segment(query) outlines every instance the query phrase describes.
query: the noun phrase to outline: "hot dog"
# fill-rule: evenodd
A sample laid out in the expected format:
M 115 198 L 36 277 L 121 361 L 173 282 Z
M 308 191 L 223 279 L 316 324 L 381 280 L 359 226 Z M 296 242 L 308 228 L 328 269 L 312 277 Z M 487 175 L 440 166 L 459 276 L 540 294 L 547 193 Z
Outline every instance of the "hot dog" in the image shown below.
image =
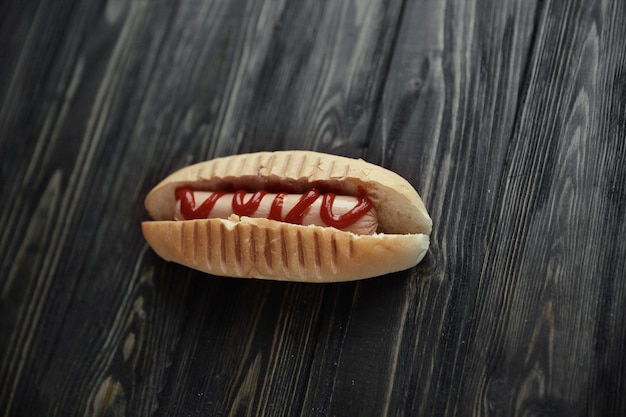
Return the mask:
M 307 151 L 284 151 L 237 155 L 215 159 L 184 168 L 170 175 L 149 192 L 146 198 L 146 208 L 154 221 L 142 222 L 142 228 L 145 238 L 158 255 L 164 258 L 213 275 L 312 282 L 330 282 L 363 279 L 409 268 L 420 262 L 428 248 L 432 222 L 419 195 L 407 181 L 393 172 L 365 161 Z

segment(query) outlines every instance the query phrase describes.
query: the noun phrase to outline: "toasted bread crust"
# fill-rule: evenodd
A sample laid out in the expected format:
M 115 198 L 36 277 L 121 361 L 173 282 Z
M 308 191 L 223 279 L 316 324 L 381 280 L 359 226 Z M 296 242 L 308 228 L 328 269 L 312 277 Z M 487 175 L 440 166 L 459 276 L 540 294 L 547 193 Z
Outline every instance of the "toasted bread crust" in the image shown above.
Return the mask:
M 146 198 L 146 208 L 154 220 L 170 220 L 174 218 L 175 196 L 174 190 L 179 187 L 190 186 L 200 190 L 245 189 L 251 191 L 263 189 L 278 189 L 294 192 L 303 192 L 314 186 L 329 189 L 339 194 L 352 195 L 366 194 L 374 204 L 379 215 L 379 231 L 386 233 L 414 233 L 431 234 L 432 222 L 419 195 L 410 183 L 396 173 L 362 160 L 308 151 L 278 151 L 235 155 L 211 160 L 188 166 L 170 175 L 155 187 Z
M 172 174 L 156 186 L 146 197 L 146 208 L 155 221 L 143 222 L 142 228 L 145 238 L 158 255 L 165 259 L 214 275 L 309 282 L 335 282 L 362 279 L 410 268 L 421 261 L 428 249 L 432 222 L 419 195 L 409 182 L 393 172 L 365 161 L 307 151 L 285 151 L 237 155 L 215 159 L 186 167 Z M 279 189 L 283 191 L 298 193 L 314 187 L 346 195 L 366 194 L 378 212 L 379 232 L 373 235 L 359 235 L 329 227 L 295 225 L 271 220 L 233 216 L 229 219 L 206 219 L 174 222 L 175 190 L 183 186 L 201 190 L 245 189 L 249 191 Z
M 179 221 L 144 222 L 142 226 L 143 232 L 151 247 L 161 257 L 210 274 L 233 277 L 296 281 L 317 283 L 346 281 L 367 278 L 410 268 L 420 262 L 429 247 L 429 236 L 422 234 L 400 235 L 357 235 L 327 227 L 294 225 L 263 219 L 244 218 L 237 221 L 220 219 Z

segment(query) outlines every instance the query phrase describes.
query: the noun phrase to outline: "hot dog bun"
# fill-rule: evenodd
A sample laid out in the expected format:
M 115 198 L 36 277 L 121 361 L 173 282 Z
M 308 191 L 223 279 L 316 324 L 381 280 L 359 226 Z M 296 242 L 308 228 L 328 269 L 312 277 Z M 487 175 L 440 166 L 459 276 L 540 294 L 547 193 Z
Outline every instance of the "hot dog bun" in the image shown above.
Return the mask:
M 244 154 L 214 159 L 186 167 L 172 174 L 156 186 L 146 197 L 146 208 L 155 221 L 143 222 L 142 227 L 145 238 L 160 257 L 215 275 L 312 282 L 330 282 L 362 279 L 409 268 L 420 262 L 428 248 L 432 222 L 419 195 L 407 181 L 395 173 L 365 161 L 308 151 L 283 151 Z M 296 193 L 304 192 L 313 186 L 339 194 L 356 196 L 365 193 L 372 202 L 378 213 L 379 229 L 376 235 L 358 235 L 328 227 L 296 225 L 264 219 L 233 216 L 229 219 L 208 219 L 173 222 L 176 203 L 175 189 L 188 185 L 201 190 L 245 189 L 250 190 L 279 190 Z

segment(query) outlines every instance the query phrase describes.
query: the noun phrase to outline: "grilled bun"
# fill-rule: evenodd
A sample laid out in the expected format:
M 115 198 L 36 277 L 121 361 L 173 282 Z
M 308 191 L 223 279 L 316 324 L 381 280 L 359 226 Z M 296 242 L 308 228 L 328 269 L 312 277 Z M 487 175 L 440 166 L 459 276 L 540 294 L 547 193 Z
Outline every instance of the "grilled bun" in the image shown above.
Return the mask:
M 409 268 L 420 262 L 428 249 L 432 222 L 419 195 L 409 182 L 393 172 L 361 160 L 307 151 L 282 151 L 245 154 L 219 158 L 189 166 L 174 173 L 157 185 L 146 197 L 146 209 L 154 220 L 142 223 L 143 234 L 154 251 L 163 258 L 211 274 L 225 276 L 311 282 L 333 282 L 363 279 Z M 378 232 L 372 235 L 360 235 L 330 227 L 297 225 L 279 221 L 233 215 L 228 219 L 206 219 L 175 221 L 176 190 L 181 187 L 192 187 L 198 190 L 270 190 L 301 194 L 314 187 L 327 192 L 353 196 L 367 195 L 377 212 Z

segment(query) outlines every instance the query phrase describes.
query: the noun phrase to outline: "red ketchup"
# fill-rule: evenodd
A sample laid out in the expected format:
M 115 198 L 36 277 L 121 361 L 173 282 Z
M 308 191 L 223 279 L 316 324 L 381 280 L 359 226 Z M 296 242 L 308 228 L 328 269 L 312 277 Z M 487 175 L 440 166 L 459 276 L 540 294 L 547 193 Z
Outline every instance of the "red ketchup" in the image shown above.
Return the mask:
M 258 208 L 263 198 L 267 193 L 264 191 L 256 191 L 247 203 L 243 203 L 245 195 L 247 194 L 245 190 L 240 190 L 235 193 L 233 197 L 232 204 L 233 212 L 238 215 L 243 216 L 248 216 L 254 213 Z
M 334 215 L 332 208 L 336 195 L 332 193 L 323 194 L 322 204 L 320 210 L 320 217 L 329 226 L 341 229 L 349 227 L 366 214 L 372 207 L 372 202 L 364 195 L 358 197 L 357 204 L 347 212 L 341 215 Z M 303 194 L 293 208 L 283 217 L 282 210 L 286 193 L 278 193 L 273 200 L 268 218 L 274 220 L 300 225 L 310 206 L 319 198 L 320 194 L 317 189 L 312 189 Z M 225 193 L 220 191 L 213 192 L 200 206 L 196 207 L 192 188 L 184 187 L 176 190 L 176 199 L 180 201 L 181 214 L 187 220 L 208 218 L 211 210 L 215 204 Z M 234 213 L 241 216 L 248 216 L 254 213 L 267 193 L 263 191 L 256 191 L 245 204 L 244 199 L 247 193 L 244 189 L 234 193 L 232 201 L 232 208 Z
M 223 192 L 215 192 L 211 194 L 209 198 L 202 203 L 199 207 L 195 208 L 195 199 L 191 188 L 178 188 L 175 193 L 177 200 L 180 200 L 180 204 L 181 212 L 185 219 L 191 220 L 192 219 L 198 219 L 207 218 L 211 210 L 219 198 L 226 194 Z
M 301 196 L 299 200 L 296 204 L 287 214 L 284 218 L 283 221 L 294 224 L 301 224 L 306 210 L 316 201 L 319 196 L 319 192 L 315 189 L 312 189 Z
M 282 208 L 284 203 L 284 199 L 287 193 L 279 193 L 275 198 L 272 203 L 269 215 L 270 220 L 282 221 Z
M 328 193 L 323 195 L 322 205 L 320 212 L 320 216 L 327 225 L 340 229 L 345 228 L 355 223 L 360 218 L 363 216 L 371 209 L 372 205 L 371 201 L 366 196 L 359 196 L 356 206 L 347 212 L 341 215 L 335 215 L 332 211 L 332 205 L 336 195 L 332 193 Z

